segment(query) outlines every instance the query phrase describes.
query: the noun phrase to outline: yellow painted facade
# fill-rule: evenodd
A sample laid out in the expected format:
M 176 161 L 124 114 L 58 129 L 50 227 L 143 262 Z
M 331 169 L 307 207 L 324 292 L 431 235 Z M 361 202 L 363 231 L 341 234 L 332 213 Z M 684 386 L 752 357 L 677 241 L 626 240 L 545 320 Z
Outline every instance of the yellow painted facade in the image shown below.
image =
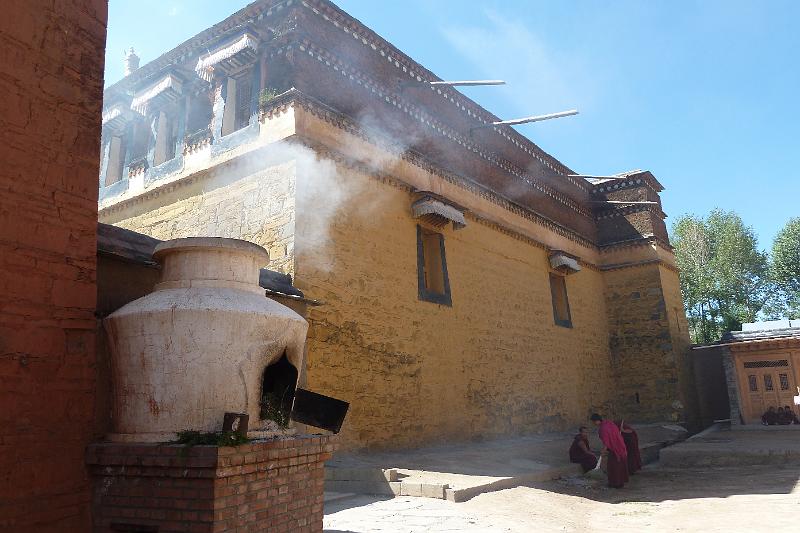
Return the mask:
M 246 238 L 270 250 L 271 268 L 292 274 L 297 288 L 324 305 L 309 309 L 308 388 L 348 401 L 352 405 L 341 434 L 344 448 L 400 448 L 438 441 L 571 428 L 585 422 L 591 411 L 650 420 L 684 418 L 680 364 L 689 339 L 670 251 L 656 245 L 600 250 L 585 241 L 504 207 L 502 201 L 449 182 L 302 109 L 294 108 L 262 122 L 260 136 L 237 155 L 195 166 L 171 177 L 161 190 L 129 195 L 101 206 L 101 220 L 163 239 L 197 235 Z M 442 229 L 453 306 L 425 302 L 418 298 L 416 221 L 412 216 L 413 189 L 434 191 L 467 209 L 467 227 Z M 555 325 L 550 289 L 548 253 L 555 248 L 581 258 L 583 269 L 566 278 L 572 328 Z M 301 138 L 314 150 L 285 142 Z
M 204 172 L 204 176 L 174 190 L 143 200 L 124 210 L 106 213 L 100 221 L 133 230 L 162 240 L 198 236 L 211 236 L 244 239 L 265 247 L 269 251 L 271 268 L 287 273 L 293 272 L 293 257 L 295 214 L 294 204 L 295 198 L 294 188 L 295 160 L 288 159 L 254 172 Z
M 380 198 L 380 207 L 367 214 L 354 209 L 337 217 L 330 229 L 330 240 L 337 244 L 324 252 L 302 249 L 302 231 L 298 231 L 296 284 L 304 293 L 325 303 L 309 312 L 309 386 L 313 389 L 352 402 L 343 437 L 352 446 L 407 446 L 443 439 L 468 439 L 481 436 L 548 429 L 563 429 L 585 419 L 591 405 L 598 409 L 608 400 L 611 384 L 608 361 L 602 274 L 588 269 L 567 278 L 574 328 L 565 328 L 554 325 L 546 251 L 474 221 L 463 230 L 444 230 L 446 258 L 452 295 L 452 308 L 418 299 L 416 222 L 410 212 L 411 195 L 405 190 L 344 170 L 345 179 L 364 180 L 364 197 Z

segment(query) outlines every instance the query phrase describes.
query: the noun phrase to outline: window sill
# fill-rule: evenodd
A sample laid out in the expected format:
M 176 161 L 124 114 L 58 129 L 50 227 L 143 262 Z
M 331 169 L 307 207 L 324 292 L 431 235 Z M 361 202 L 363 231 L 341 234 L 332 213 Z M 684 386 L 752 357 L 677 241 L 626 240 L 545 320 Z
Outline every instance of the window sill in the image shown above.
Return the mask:
M 419 295 L 419 300 L 422 301 L 433 303 L 450 307 L 452 307 L 452 301 L 450 293 L 434 293 L 420 290 Z

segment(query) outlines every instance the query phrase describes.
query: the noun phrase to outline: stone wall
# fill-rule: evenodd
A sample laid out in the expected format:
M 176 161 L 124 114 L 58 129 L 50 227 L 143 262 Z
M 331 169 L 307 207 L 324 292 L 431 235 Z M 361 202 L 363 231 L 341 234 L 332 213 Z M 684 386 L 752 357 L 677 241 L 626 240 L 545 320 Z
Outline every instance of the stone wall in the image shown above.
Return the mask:
M 666 318 L 669 328 L 672 349 L 678 363 L 677 369 L 678 389 L 677 399 L 682 403 L 681 421 L 692 431 L 703 429 L 700 425 L 698 399 L 693 362 L 691 354 L 691 340 L 689 334 L 689 327 L 684 308 L 680 285 L 679 274 L 676 268 L 669 268 L 662 264 L 659 268 L 662 290 L 664 297 Z
M 265 247 L 270 255 L 270 269 L 293 274 L 293 257 L 295 214 L 294 203 L 294 160 L 288 160 L 254 171 L 239 172 L 239 162 L 233 166 L 223 165 L 201 174 L 188 183 L 183 182 L 170 190 L 147 200 L 146 204 L 113 210 L 102 217 L 102 221 L 139 232 L 161 240 L 199 236 L 237 238 L 247 240 Z
M 234 447 L 128 444 L 103 443 L 90 445 L 85 456 L 93 479 L 94 533 L 124 531 L 171 533 L 188 532 L 317 532 L 322 530 L 323 508 L 324 462 L 331 457 L 333 446 L 328 436 L 301 436 L 252 443 Z
M 639 421 L 658 421 L 665 420 L 684 421 L 694 405 L 692 393 L 685 390 L 691 384 L 688 363 L 689 336 L 677 281 L 677 274 L 655 262 L 610 270 L 605 273 L 610 355 L 616 381 L 615 406 L 620 416 Z
M 736 425 L 742 424 L 742 408 L 739 390 L 738 380 L 738 376 L 736 371 L 735 362 L 730 350 L 726 347 L 720 347 L 723 367 L 725 373 L 726 385 L 730 408 L 730 414 L 731 424 Z
M 95 254 L 100 127 L 107 6 L 104 0 L 77 0 L 72 2 L 5 1 L 0 26 L 0 132 L 0 330 L 0 530 L 19 532 L 35 531 L 84 532 L 90 528 L 88 479 L 83 462 L 84 448 L 92 438 L 95 380 Z
M 325 305 L 310 309 L 308 388 L 352 402 L 341 436 L 343 447 L 404 447 L 439 441 L 546 430 L 564 430 L 586 421 L 590 412 L 607 404 L 612 388 L 608 357 L 603 275 L 590 267 L 566 279 L 573 325 L 572 329 L 554 325 L 546 250 L 472 218 L 463 230 L 444 229 L 446 261 L 452 295 L 452 308 L 418 300 L 416 223 L 410 212 L 412 196 L 408 190 L 338 165 L 341 186 L 359 193 L 333 213 L 325 247 L 309 230 L 308 217 L 313 217 L 313 207 L 298 199 L 296 285 L 309 297 L 323 301 Z M 298 174 L 298 189 L 302 180 L 313 178 Z

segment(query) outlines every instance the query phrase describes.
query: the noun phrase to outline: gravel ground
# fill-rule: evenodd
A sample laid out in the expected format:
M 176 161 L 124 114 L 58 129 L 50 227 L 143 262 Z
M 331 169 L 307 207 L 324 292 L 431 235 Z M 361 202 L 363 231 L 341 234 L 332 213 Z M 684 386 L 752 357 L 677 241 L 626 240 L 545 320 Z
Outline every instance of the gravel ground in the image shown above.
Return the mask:
M 636 532 L 680 531 L 725 532 L 800 531 L 800 465 L 669 470 L 653 466 L 637 475 L 626 488 L 619 490 L 605 488 L 603 481 L 584 478 L 575 478 L 482 494 L 467 502 L 455 504 L 444 500 L 404 497 L 388 499 L 358 495 L 326 504 L 325 531 L 329 533 L 348 532 L 358 533 L 375 532 L 418 533 L 427 532 L 545 532 L 549 531 Z

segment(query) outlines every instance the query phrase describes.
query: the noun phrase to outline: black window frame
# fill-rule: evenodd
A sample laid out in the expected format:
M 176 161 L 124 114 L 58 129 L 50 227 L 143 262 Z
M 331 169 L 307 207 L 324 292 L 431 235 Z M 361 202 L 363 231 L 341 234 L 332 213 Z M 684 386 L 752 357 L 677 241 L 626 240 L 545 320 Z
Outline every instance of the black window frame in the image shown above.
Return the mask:
M 445 306 L 452 307 L 452 299 L 446 258 L 444 237 L 441 233 L 430 230 L 417 225 L 417 255 L 418 277 L 418 296 L 419 300 L 430 302 Z M 425 263 L 423 233 L 427 231 L 438 235 L 439 239 L 444 292 L 442 293 L 428 290 L 425 283 Z
M 554 321 L 555 325 L 566 328 L 572 329 L 573 325 L 571 317 L 571 312 L 568 292 L 566 284 L 566 276 L 560 275 L 553 272 L 549 272 L 548 282 L 549 282 Z M 555 293 L 556 287 L 554 283 L 554 279 L 558 279 L 563 285 L 564 299 L 566 310 L 567 320 L 560 319 L 556 302 L 556 295 Z

